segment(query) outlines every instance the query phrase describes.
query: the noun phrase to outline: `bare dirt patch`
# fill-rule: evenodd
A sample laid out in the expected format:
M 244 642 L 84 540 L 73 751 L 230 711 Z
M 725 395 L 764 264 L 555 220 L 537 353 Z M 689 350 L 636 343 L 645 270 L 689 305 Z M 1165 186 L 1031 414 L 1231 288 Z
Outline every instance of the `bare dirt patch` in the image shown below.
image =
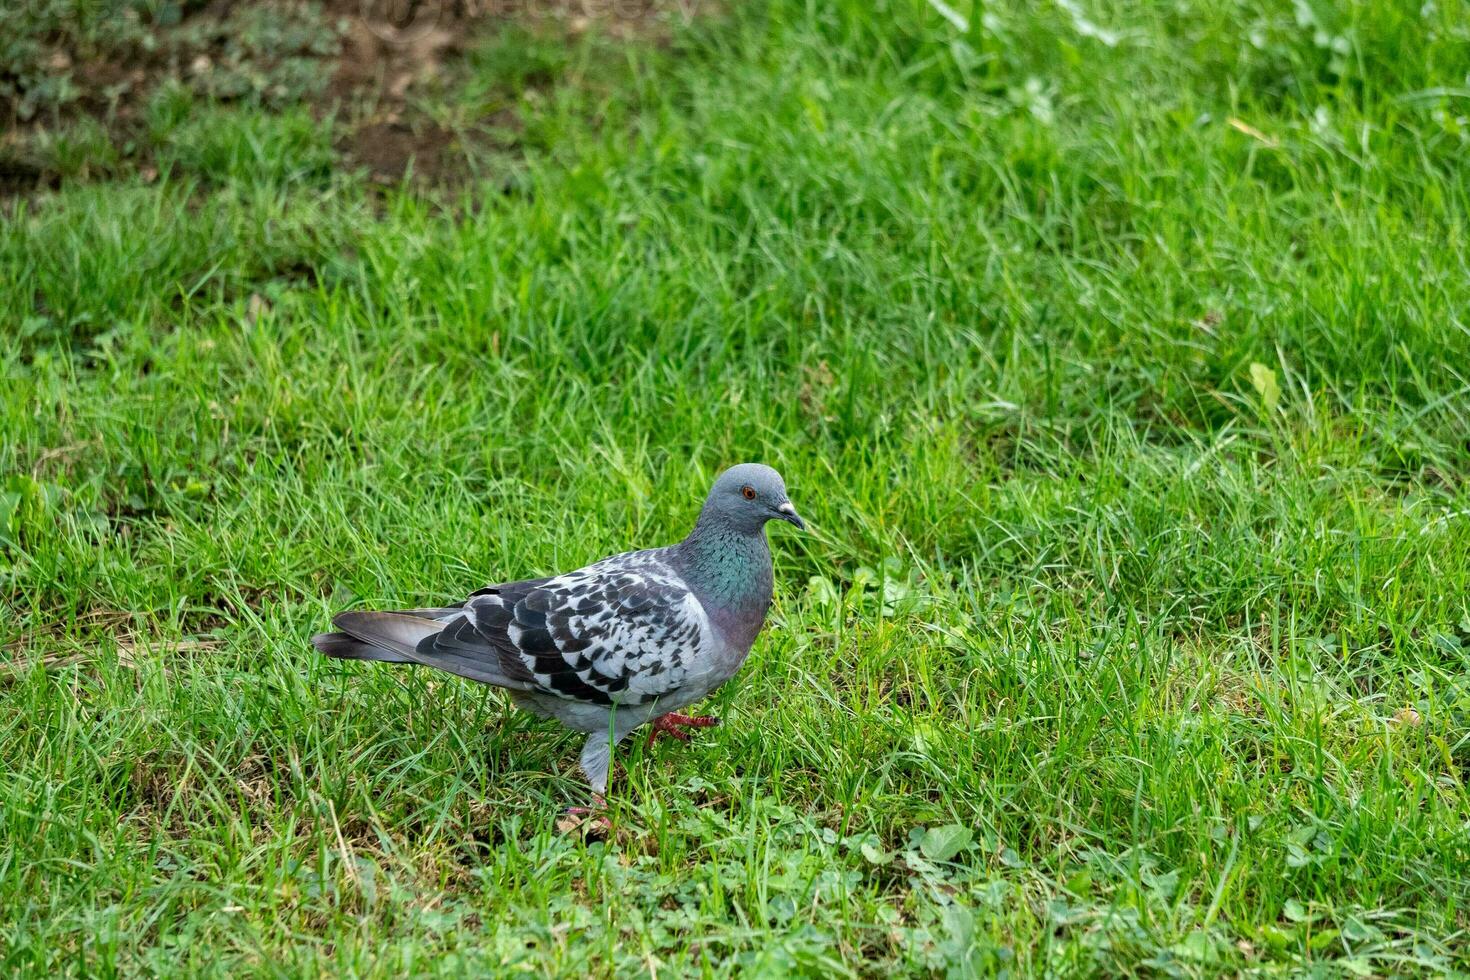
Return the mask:
M 327 9 L 343 24 L 342 45 L 328 92 L 335 105 L 367 104 L 368 108 L 343 135 L 338 147 L 346 159 L 366 167 L 374 180 L 391 184 L 411 174 L 418 181 L 436 184 L 453 183 L 466 174 L 466 141 L 486 146 L 504 142 L 504 135 L 518 129 L 513 111 L 495 108 L 476 124 L 454 133 L 415 108 L 415 96 L 426 86 L 455 84 L 465 53 L 487 37 L 510 26 L 568 44 L 583 33 L 594 30 L 625 41 L 665 39 L 673 22 L 694 17 L 697 0 L 328 0 Z M 530 69 L 505 84 L 531 89 L 552 83 L 552 78 Z M 508 101 L 520 93 L 507 91 Z
M 26 12 L 0 12 L 0 31 L 18 37 L 0 79 L 0 197 L 29 194 L 73 181 L 155 172 L 153 133 L 171 98 L 192 106 L 235 103 L 273 109 L 302 105 L 335 122 L 337 153 L 347 168 L 362 167 L 378 182 L 458 183 L 472 173 L 466 161 L 478 148 L 498 149 L 516 129 L 514 113 L 502 106 L 451 130 L 423 110 L 420 98 L 428 87 L 453 87 L 465 72 L 465 53 L 509 27 L 568 43 L 589 30 L 624 40 L 665 38 L 679 19 L 695 16 L 697 0 L 259 0 L 255 2 L 126 0 L 104 18 L 69 5 L 40 5 Z M 549 81 L 532 74 L 509 77 L 504 84 L 532 87 Z M 509 90 L 503 103 L 509 106 L 520 93 Z

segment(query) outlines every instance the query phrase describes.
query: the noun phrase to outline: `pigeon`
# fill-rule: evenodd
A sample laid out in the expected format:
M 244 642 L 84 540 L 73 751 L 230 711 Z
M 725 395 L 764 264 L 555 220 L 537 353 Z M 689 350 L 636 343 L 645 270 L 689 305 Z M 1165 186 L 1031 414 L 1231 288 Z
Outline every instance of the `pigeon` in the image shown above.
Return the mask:
M 652 721 L 649 744 L 662 732 L 687 742 L 686 729 L 716 725 L 716 718 L 682 715 L 679 710 L 705 697 L 732 677 L 743 664 L 764 622 L 773 594 L 772 558 L 764 530 L 768 521 L 781 520 L 805 529 L 777 470 L 747 462 L 727 469 L 717 478 L 689 535 L 673 546 L 622 553 L 564 574 L 488 586 L 470 594 L 461 605 L 393 611 L 348 611 L 333 618 L 336 631 L 311 637 L 316 651 L 336 659 L 423 665 L 505 689 L 518 707 L 588 735 L 579 763 L 597 800 L 605 793 L 613 748 L 636 728 Z

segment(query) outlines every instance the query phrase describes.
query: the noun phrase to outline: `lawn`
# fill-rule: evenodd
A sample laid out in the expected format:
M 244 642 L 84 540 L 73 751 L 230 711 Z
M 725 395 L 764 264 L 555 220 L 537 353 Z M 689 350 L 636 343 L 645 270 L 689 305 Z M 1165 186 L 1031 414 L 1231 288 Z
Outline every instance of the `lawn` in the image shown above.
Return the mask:
M 2 67 L 17 163 L 0 214 L 0 969 L 19 975 L 822 975 L 1429 973 L 1470 968 L 1470 4 L 1304 0 L 759 1 L 636 9 L 636 19 L 483 17 L 435 54 L 434 73 L 328 102 L 331 43 L 273 21 L 199 42 L 215 61 L 107 103 Z M 688 746 L 630 738 L 616 754 L 607 840 L 557 826 L 587 794 L 574 765 L 581 738 L 516 711 L 499 692 L 442 674 L 319 659 L 307 642 L 340 609 L 456 602 L 471 589 L 682 538 L 718 470 L 744 459 L 776 465 L 813 530 L 771 527 L 777 583 L 773 613 L 741 675 L 699 707 L 724 719 Z M 7 50 L 55 74 L 57 37 L 94 53 L 114 32 L 79 0 L 45 0 L 57 23 Z M 129 30 L 198 23 L 196 6 L 133 0 Z M 384 174 L 375 124 L 422 147 Z M 253 37 L 289 53 L 255 73 Z M 227 62 L 245 81 L 211 89 Z

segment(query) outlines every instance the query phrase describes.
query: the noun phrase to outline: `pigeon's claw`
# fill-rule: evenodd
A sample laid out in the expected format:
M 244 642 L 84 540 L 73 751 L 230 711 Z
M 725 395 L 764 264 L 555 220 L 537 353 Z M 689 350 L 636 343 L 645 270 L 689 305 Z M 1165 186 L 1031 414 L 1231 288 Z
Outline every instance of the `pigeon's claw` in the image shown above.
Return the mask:
M 647 746 L 652 747 L 661 733 L 666 734 L 682 742 L 688 742 L 691 736 L 683 728 L 699 728 L 712 727 L 719 724 L 719 719 L 713 716 L 691 716 L 670 712 L 655 719 L 648 737 Z
M 566 808 L 562 818 L 556 823 L 560 833 L 569 834 L 578 830 L 598 836 L 605 836 L 611 832 L 611 823 L 606 814 L 606 800 L 602 795 L 594 792 L 592 796 L 592 806 L 574 806 Z
M 593 806 L 573 806 L 567 808 L 566 814 L 570 816 L 584 816 L 603 812 L 606 808 L 606 801 L 604 796 L 595 792 L 591 794 Z
M 664 734 L 685 743 L 689 742 L 691 737 L 689 734 L 673 727 L 661 727 L 656 725 L 650 731 L 648 736 L 646 745 L 650 748 L 656 743 L 660 734 Z

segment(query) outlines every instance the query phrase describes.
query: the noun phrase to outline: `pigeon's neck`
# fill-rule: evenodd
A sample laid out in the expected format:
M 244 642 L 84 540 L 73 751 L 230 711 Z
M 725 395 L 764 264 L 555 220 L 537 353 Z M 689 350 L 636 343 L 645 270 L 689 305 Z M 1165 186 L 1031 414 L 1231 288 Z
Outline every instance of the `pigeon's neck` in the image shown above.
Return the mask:
M 677 547 L 681 571 L 687 583 L 701 598 L 713 600 L 726 612 L 763 616 L 770 601 L 773 585 L 771 555 L 764 531 L 758 528 L 753 532 L 733 527 L 722 521 L 703 514 L 693 530 Z

